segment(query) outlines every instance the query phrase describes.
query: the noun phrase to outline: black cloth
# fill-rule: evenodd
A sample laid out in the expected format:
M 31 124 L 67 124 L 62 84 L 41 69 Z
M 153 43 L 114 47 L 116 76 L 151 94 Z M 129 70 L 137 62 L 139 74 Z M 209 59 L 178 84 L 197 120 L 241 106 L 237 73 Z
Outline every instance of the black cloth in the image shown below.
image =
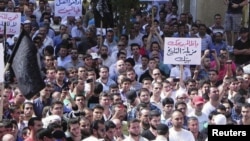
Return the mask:
M 207 137 L 207 134 L 205 134 L 201 132 L 199 132 L 197 137 L 196 141 L 205 141 Z
M 15 75 L 17 79 L 18 88 L 19 88 L 23 95 L 26 99 L 30 99 L 43 89 L 45 86 L 45 84 L 40 71 L 40 68 L 37 56 L 37 50 L 35 45 L 27 32 L 23 30 L 20 35 L 11 55 L 9 59 L 9 63 L 10 63 Z
M 244 7 L 241 6 L 236 8 L 232 8 L 232 4 L 234 3 L 235 4 L 239 4 L 245 0 L 229 0 L 228 8 L 227 9 L 227 13 L 236 14 L 241 14 L 242 12 L 242 8 Z
M 234 57 L 235 55 L 235 62 L 237 65 L 241 65 L 249 62 L 250 61 L 250 57 L 249 55 L 245 55 L 241 54 L 237 55 L 235 53 Z M 246 49 L 250 49 L 250 40 L 248 39 L 249 40 L 244 43 L 240 40 L 237 40 L 234 45 L 234 49 L 241 50 Z
M 145 78 L 151 78 L 149 79 L 153 80 L 152 76 L 150 75 L 149 70 L 148 70 L 144 72 L 141 76 L 139 80 L 140 83 L 142 83 L 142 80 Z
M 88 105 L 89 108 L 93 108 L 95 106 L 93 105 L 99 104 L 99 96 L 91 96 L 88 101 L 87 107 Z
M 78 51 L 78 53 L 82 54 L 86 54 L 88 49 L 91 49 L 89 48 L 93 47 L 97 45 L 97 43 L 94 39 L 90 38 L 91 39 L 85 39 L 81 42 L 79 44 L 77 47 Z
M 93 10 L 95 22 L 95 27 L 101 27 L 101 20 L 102 22 L 102 27 L 105 28 L 113 28 L 114 26 L 113 13 L 112 8 L 112 4 L 111 0 L 92 0 L 93 4 Z
M 155 140 L 156 138 L 156 137 L 149 129 L 144 131 L 141 133 L 142 136 L 149 140 Z
M 63 82 L 62 86 L 60 86 L 56 83 L 54 83 L 54 91 L 61 92 L 62 92 L 63 88 L 65 88 L 69 86 L 69 80 L 68 79 L 64 79 Z
M 71 138 L 73 137 L 67 137 L 66 140 L 69 141 L 75 141 Z

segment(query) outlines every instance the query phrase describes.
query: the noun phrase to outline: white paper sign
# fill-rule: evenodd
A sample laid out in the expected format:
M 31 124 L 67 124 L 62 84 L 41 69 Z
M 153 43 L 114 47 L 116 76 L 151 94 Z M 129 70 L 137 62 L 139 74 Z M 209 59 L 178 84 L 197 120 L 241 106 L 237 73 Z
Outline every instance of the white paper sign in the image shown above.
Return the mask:
M 9 12 L 0 12 L 0 34 L 3 34 L 4 32 L 4 24 L 6 21 L 6 34 L 12 35 L 19 34 L 20 34 L 21 26 L 21 13 Z
M 69 16 L 74 16 L 74 17 L 78 16 L 82 16 L 82 0 L 55 0 L 55 16 L 62 16 L 60 17 Z
M 201 61 L 201 38 L 165 38 L 164 47 L 164 64 L 185 64 L 196 65 L 200 65 Z
M 4 60 L 4 48 L 2 43 L 0 43 L 0 83 L 4 82 L 4 67 L 5 69 Z
M 106 28 L 96 28 L 96 35 L 100 35 L 105 36 L 106 34 Z

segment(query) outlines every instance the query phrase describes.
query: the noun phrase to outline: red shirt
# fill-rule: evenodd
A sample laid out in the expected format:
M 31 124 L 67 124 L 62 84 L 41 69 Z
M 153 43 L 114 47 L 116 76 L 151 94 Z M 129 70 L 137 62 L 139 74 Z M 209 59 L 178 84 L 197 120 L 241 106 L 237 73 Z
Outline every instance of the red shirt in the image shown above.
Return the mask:
M 147 52 L 145 47 L 141 47 L 139 50 L 139 54 L 142 55 L 147 55 Z
M 227 70 L 226 67 L 227 69 L 226 65 L 228 64 L 224 64 L 224 66 L 221 66 L 219 71 L 218 74 L 219 72 L 218 76 L 218 80 L 223 80 L 223 79 L 226 74 Z M 234 62 L 232 62 L 231 67 L 233 75 L 235 72 L 236 74 L 236 66 Z M 211 62 L 211 67 L 209 68 L 215 68 L 216 66 L 216 62 L 214 61 Z

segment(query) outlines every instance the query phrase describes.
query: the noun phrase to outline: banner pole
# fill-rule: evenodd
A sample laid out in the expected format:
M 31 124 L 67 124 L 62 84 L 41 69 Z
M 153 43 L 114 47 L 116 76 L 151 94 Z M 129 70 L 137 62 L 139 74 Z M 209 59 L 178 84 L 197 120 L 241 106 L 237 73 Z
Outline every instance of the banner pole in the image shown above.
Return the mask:
M 2 80 L 1 78 L 2 82 L 0 82 L 0 90 L 1 94 L 0 107 L 0 123 L 3 119 L 3 104 L 4 98 L 3 96 L 4 92 L 4 75 L 9 66 L 10 65 L 6 65 L 6 67 L 5 67 L 3 72 L 0 77 L 1 77 L 3 78 Z M 4 67 L 4 49 L 6 49 L 6 35 L 7 37 L 6 32 L 6 22 L 4 22 L 4 26 L 3 41 L 3 48 L 1 50 L 1 54 L 2 54 L 1 56 L 3 57 L 2 60 L 3 58 L 2 62 Z
M 100 49 L 103 43 L 103 21 L 101 19 L 100 23 L 101 33 L 100 46 L 99 45 Z

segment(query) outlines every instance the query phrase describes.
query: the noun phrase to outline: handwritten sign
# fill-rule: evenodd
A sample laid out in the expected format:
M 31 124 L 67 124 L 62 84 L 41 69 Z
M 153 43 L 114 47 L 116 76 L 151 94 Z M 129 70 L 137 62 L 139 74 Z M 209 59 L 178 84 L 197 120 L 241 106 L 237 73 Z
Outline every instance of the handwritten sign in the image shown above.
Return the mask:
M 55 0 L 55 15 L 58 16 L 63 16 L 61 17 L 68 16 L 82 16 L 82 0 Z
M 201 39 L 199 38 L 165 38 L 164 49 L 164 64 L 182 64 L 199 65 L 201 62 Z
M 4 32 L 4 24 L 6 21 L 6 34 L 13 35 L 18 34 L 20 33 L 21 25 L 21 13 L 7 12 L 0 12 L 0 34 L 3 34 Z
M 96 35 L 100 35 L 105 36 L 106 34 L 106 29 L 104 28 L 96 28 Z

